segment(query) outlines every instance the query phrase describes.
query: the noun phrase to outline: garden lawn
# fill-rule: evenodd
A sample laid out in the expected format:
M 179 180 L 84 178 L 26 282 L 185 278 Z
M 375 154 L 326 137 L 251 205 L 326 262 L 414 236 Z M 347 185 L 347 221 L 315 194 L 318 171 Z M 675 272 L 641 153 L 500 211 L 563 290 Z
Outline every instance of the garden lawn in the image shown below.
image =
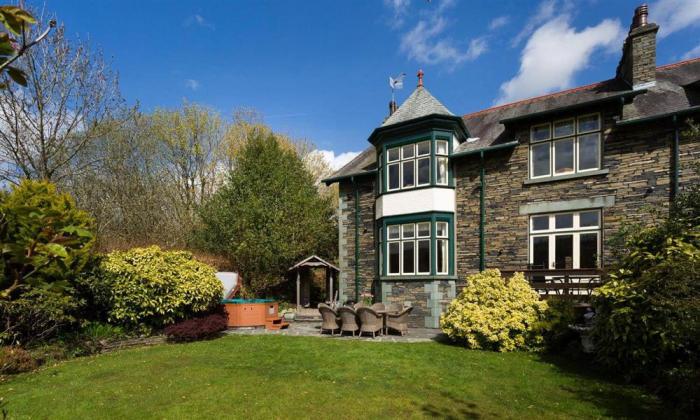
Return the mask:
M 0 384 L 0 395 L 5 398 L 10 418 L 210 418 L 215 416 L 233 418 L 361 418 L 437 416 L 459 418 L 471 417 L 552 418 L 649 417 L 661 410 L 657 400 L 637 388 L 614 383 L 558 360 L 545 359 L 537 354 L 480 352 L 438 343 L 391 343 L 280 336 L 234 336 L 209 341 L 134 349 L 69 361 L 32 373 L 11 377 Z

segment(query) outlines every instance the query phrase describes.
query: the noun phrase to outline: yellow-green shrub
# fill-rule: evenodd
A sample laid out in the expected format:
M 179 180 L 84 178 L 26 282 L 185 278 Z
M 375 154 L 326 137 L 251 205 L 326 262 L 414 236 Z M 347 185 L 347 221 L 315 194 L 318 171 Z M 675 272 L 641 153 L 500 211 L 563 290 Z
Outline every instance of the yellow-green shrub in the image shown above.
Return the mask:
M 468 348 L 504 351 L 535 348 L 542 343 L 542 337 L 537 324 L 543 319 L 547 306 L 546 302 L 540 300 L 538 295 L 529 285 L 521 273 L 517 273 L 510 279 L 503 279 L 499 270 L 490 269 L 468 277 L 466 286 L 457 298 L 451 302 L 446 312 L 441 316 L 440 323 L 442 329 L 452 340 L 462 343 Z
M 180 251 L 166 251 L 155 246 L 146 248 L 136 248 L 126 251 L 115 251 L 103 257 L 94 273 L 81 282 L 92 292 L 95 306 L 105 309 L 107 320 L 111 323 L 138 326 L 160 327 L 213 309 L 222 299 L 222 285 L 215 275 L 215 270 L 211 267 L 195 260 L 190 252 Z

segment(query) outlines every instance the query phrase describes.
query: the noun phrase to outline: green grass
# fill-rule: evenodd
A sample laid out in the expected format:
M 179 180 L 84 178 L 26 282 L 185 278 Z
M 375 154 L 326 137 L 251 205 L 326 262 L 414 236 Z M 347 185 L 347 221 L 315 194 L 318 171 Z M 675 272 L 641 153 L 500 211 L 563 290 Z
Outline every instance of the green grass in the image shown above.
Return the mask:
M 614 383 L 560 360 L 545 359 L 537 354 L 519 353 L 502 354 L 467 350 L 439 343 L 379 343 L 306 337 L 256 336 L 228 336 L 211 341 L 127 350 L 93 357 L 75 359 L 37 372 L 16 376 L 0 384 L 0 393 L 6 400 L 10 418 L 285 418 L 361 418 L 438 416 L 449 418 L 565 418 L 648 417 L 656 415 L 661 408 L 657 400 L 637 388 Z

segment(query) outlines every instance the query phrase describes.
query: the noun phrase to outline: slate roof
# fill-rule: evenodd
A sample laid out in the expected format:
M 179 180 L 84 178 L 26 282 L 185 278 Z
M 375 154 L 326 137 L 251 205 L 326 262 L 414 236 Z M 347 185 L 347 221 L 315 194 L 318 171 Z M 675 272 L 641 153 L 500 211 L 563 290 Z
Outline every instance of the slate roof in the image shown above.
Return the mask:
M 656 84 L 645 91 L 633 92 L 626 83 L 617 79 L 612 79 L 563 91 L 498 106 L 464 115 L 463 119 L 472 139 L 462 143 L 453 153 L 459 154 L 501 144 L 509 143 L 514 140 L 506 131 L 502 121 L 574 106 L 581 106 L 628 95 L 633 99 L 623 107 L 622 118 L 617 124 L 630 123 L 671 113 L 700 107 L 700 58 L 696 58 L 656 68 Z M 424 88 L 417 88 L 395 113 L 383 123 L 382 127 L 406 121 L 423 116 L 433 114 L 454 115 Z M 374 146 L 370 146 L 354 159 L 335 173 L 328 181 L 352 175 L 360 175 L 374 172 L 376 168 L 376 154 Z
M 697 58 L 656 68 L 656 84 L 645 91 L 633 92 L 626 83 L 617 79 L 612 79 L 555 93 L 502 105 L 465 115 L 463 118 L 471 136 L 478 141 L 464 142 L 456 149 L 454 153 L 465 153 L 469 151 L 513 141 L 505 130 L 505 126 L 501 121 L 530 115 L 557 109 L 586 104 L 627 95 L 635 95 L 630 103 L 624 106 L 620 123 L 667 114 L 700 105 L 700 89 L 695 88 L 695 84 L 700 78 L 700 58 Z
M 419 86 L 413 92 L 402 104 L 397 110 L 382 123 L 381 127 L 385 127 L 391 125 L 396 124 L 432 114 L 455 116 L 423 86 Z

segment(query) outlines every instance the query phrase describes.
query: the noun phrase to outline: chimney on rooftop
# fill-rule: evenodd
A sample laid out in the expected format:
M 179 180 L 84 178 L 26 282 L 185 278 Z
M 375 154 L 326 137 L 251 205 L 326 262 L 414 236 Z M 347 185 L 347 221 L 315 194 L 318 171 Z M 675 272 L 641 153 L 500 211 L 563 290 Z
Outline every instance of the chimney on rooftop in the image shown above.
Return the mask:
M 393 115 L 396 112 L 397 108 L 397 103 L 393 100 L 392 99 L 389 103 L 389 116 Z
M 616 75 L 617 78 L 623 80 L 636 90 L 652 86 L 655 84 L 656 67 L 656 34 L 659 28 L 657 24 L 648 22 L 648 6 L 642 3 L 635 11 L 628 35 L 623 45 L 623 50 L 622 57 L 618 65 Z

